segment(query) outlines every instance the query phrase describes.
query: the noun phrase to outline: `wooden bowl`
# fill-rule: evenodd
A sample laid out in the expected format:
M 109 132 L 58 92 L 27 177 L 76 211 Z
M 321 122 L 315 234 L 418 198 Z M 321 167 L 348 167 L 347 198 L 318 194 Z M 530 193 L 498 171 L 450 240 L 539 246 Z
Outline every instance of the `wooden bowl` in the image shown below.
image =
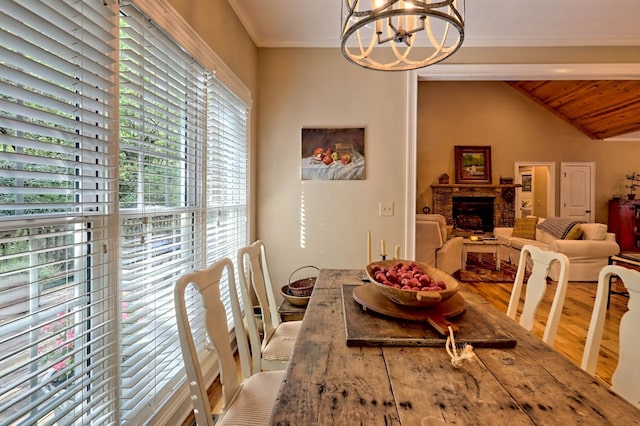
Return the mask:
M 299 306 L 302 307 L 307 306 L 308 302 L 309 302 L 310 296 L 297 296 L 291 294 L 288 285 L 282 286 L 280 291 L 282 296 L 290 303 L 295 306 Z
M 453 296 L 459 290 L 460 286 L 459 282 L 448 274 L 442 271 L 430 266 L 425 263 L 408 260 L 386 260 L 384 261 L 374 262 L 366 266 L 366 272 L 371 282 L 379 291 L 396 304 L 411 307 L 424 307 L 433 306 Z M 392 266 L 401 261 L 403 264 L 414 263 L 434 281 L 443 281 L 447 289 L 439 291 L 420 291 L 399 289 L 376 281 L 373 271 L 373 267 L 387 268 Z

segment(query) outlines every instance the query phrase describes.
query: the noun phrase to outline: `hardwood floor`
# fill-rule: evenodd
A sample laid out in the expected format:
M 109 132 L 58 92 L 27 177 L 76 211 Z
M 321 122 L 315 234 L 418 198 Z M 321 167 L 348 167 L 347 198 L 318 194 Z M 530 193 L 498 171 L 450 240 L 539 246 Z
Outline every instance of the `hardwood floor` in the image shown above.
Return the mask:
M 588 283 L 570 282 L 568 288 L 554 348 L 576 365 L 580 365 L 583 351 L 596 293 L 596 282 Z M 610 308 L 607 314 L 600 353 L 596 372 L 596 376 L 606 384 L 611 385 L 611 377 L 617 364 L 619 338 L 619 325 L 621 317 L 627 310 L 628 297 L 620 295 L 612 295 Z M 463 283 L 471 290 L 481 295 L 494 304 L 497 308 L 506 313 L 508 303 L 513 285 L 498 283 Z M 533 333 L 542 339 L 545 324 L 556 287 L 556 283 L 550 282 L 549 287 L 537 314 Z M 220 410 L 220 384 L 217 379 L 209 390 L 210 400 L 215 413 Z M 194 425 L 193 413 L 181 424 L 185 426 Z M 613 290 L 622 291 L 623 287 L 614 283 Z
M 554 348 L 579 367 L 581 361 L 594 302 L 597 283 L 588 283 L 570 282 L 568 288 Z M 607 314 L 600 353 L 596 373 L 596 377 L 611 386 L 611 377 L 617 364 L 619 339 L 619 325 L 621 317 L 627 309 L 628 298 L 621 295 L 611 295 L 611 305 Z M 464 283 L 471 289 L 493 303 L 497 308 L 506 313 L 513 284 L 479 283 L 474 284 Z M 542 338 L 546 321 L 555 290 L 556 284 L 551 282 L 538 312 L 533 332 L 537 336 Z M 621 290 L 618 285 L 614 283 L 613 290 Z

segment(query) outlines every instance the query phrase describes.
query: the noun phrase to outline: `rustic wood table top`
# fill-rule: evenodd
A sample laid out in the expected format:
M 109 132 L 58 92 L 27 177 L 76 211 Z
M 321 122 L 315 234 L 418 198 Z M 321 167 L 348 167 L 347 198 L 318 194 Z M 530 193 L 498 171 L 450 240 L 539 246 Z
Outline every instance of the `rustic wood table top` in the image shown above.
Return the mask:
M 607 386 L 589 375 L 539 339 L 525 330 L 488 302 L 462 287 L 461 293 L 469 307 L 483 314 L 485 320 L 517 340 L 515 347 L 474 347 L 476 359 L 464 362 L 458 369 L 454 367 L 444 346 L 347 345 L 343 304 L 343 284 L 360 285 L 364 271 L 323 269 L 319 274 L 285 378 L 272 414 L 271 425 L 424 425 L 445 424 L 468 425 L 575 425 L 625 425 L 640 424 L 640 411 L 609 390 Z M 380 317 L 380 321 L 398 321 Z M 344 304 L 353 302 L 344 298 Z

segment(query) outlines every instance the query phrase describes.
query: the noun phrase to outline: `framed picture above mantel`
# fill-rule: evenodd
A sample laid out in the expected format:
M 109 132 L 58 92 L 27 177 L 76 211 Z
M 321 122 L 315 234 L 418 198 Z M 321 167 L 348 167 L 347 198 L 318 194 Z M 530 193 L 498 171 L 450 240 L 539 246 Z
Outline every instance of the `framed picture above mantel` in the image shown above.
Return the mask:
M 481 184 L 491 184 L 491 146 L 454 146 L 455 154 L 455 176 L 457 184 L 468 184 L 472 183 Z

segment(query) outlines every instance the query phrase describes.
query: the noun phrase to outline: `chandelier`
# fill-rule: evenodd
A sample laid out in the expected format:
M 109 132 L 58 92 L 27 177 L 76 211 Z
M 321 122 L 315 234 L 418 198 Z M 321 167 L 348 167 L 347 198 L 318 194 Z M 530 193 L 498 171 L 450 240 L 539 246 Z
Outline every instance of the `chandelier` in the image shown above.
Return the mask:
M 343 54 L 349 61 L 369 69 L 389 71 L 402 71 L 420 68 L 440 62 L 457 51 L 462 44 L 464 37 L 464 26 L 463 17 L 460 11 L 464 12 L 464 0 L 344 0 L 342 8 L 342 18 L 343 22 L 341 48 Z

